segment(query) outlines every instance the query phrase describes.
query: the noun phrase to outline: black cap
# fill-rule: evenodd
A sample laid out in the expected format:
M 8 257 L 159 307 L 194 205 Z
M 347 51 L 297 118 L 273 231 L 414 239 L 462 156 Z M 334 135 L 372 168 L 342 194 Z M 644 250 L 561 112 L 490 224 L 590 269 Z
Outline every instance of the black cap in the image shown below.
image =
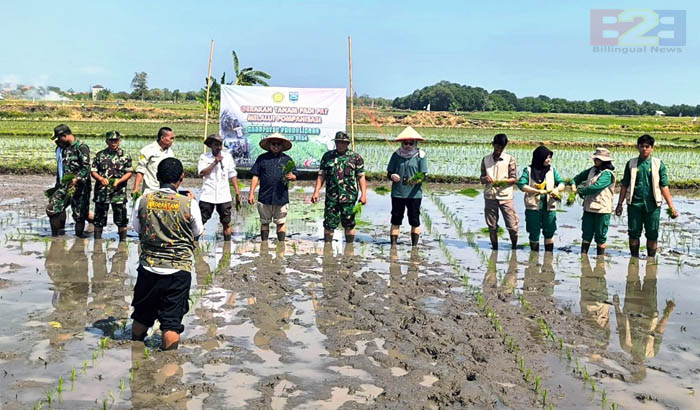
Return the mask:
M 120 140 L 121 138 L 121 136 L 119 132 L 117 131 L 110 131 L 106 133 L 106 140 Z
M 338 131 L 335 135 L 334 141 L 342 141 L 349 142 L 350 140 L 349 136 L 345 132 L 341 131 Z
M 52 139 L 56 139 L 59 137 L 66 135 L 72 134 L 72 132 L 68 126 L 64 124 L 60 124 L 54 128 L 54 133 Z

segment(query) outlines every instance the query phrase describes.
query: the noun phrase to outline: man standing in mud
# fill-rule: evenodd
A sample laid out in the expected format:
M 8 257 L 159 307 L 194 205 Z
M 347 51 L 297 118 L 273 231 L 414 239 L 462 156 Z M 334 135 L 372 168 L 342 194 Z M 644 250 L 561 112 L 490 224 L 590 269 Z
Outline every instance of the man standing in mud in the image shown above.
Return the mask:
M 364 205 L 367 201 L 367 193 L 364 164 L 363 158 L 358 154 L 348 149 L 350 140 L 346 132 L 340 131 L 335 134 L 336 149 L 326 152 L 322 158 L 314 192 L 311 199 L 314 204 L 319 201 L 319 191 L 326 180 L 326 192 L 324 214 L 324 242 L 332 241 L 334 231 L 341 223 L 345 231 L 346 242 L 353 242 L 355 234 L 355 219 L 354 206 L 358 199 L 358 181 L 360 192 L 359 202 Z
M 135 171 L 136 173 L 134 184 L 132 191 L 132 196 L 139 191 L 143 180 L 145 186 L 143 194 L 158 190 L 160 185 L 156 175 L 159 163 L 166 158 L 175 157 L 172 148 L 174 141 L 174 133 L 172 129 L 168 127 L 161 127 L 158 132 L 156 141 L 146 146 L 141 149 L 138 164 Z
M 49 200 L 46 210 L 51 228 L 52 236 L 58 236 L 65 222 L 65 216 L 61 216 L 70 205 L 75 223 L 75 232 L 77 237 L 83 237 L 85 222 L 89 217 L 89 206 L 91 186 L 90 181 L 90 151 L 88 146 L 74 137 L 69 127 L 63 123 L 54 128 L 53 139 L 61 149 L 61 161 L 57 175 L 56 186 L 49 192 Z
M 106 133 L 106 140 L 107 148 L 97 153 L 93 161 L 91 169 L 92 177 L 96 180 L 94 197 L 95 205 L 94 239 L 101 239 L 104 226 L 107 224 L 107 215 L 111 203 L 113 214 L 113 220 L 118 229 L 120 241 L 126 240 L 128 218 L 126 203 L 126 185 L 133 172 L 131 156 L 119 148 L 121 137 L 119 131 L 111 131 Z
M 137 281 L 135 286 L 132 305 L 134 309 L 133 315 L 132 340 L 143 341 L 149 329 L 158 318 L 162 332 L 162 346 L 164 350 L 177 349 L 181 333 L 184 329 L 182 319 L 189 308 L 188 303 L 195 244 L 203 229 L 199 207 L 191 194 L 187 196 L 180 195 L 177 190 L 184 177 L 182 162 L 174 158 L 166 158 L 158 164 L 156 175 L 160 184 L 160 189 L 145 194 L 136 201 L 132 217 L 134 229 L 139 233 L 140 243 L 140 254 Z

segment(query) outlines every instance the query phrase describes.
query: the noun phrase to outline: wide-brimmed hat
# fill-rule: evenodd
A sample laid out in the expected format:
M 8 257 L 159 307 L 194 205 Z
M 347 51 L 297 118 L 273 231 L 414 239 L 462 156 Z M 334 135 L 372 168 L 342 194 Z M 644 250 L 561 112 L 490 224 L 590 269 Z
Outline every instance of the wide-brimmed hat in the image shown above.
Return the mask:
M 52 137 L 54 140 L 62 136 L 72 134 L 72 132 L 68 126 L 64 124 L 60 124 L 54 128 L 54 133 Z
M 408 126 L 396 137 L 395 141 L 416 140 L 420 141 L 424 141 L 425 139 L 414 129 L 410 126 Z
M 108 131 L 105 135 L 107 141 L 114 140 L 120 140 L 121 138 L 121 134 L 117 131 Z
M 596 148 L 595 152 L 594 153 L 591 157 L 593 159 L 598 159 L 605 162 L 608 162 L 613 160 L 608 149 L 604 148 Z
M 210 147 L 210 144 L 215 141 L 221 143 L 223 146 L 223 138 L 221 135 L 217 134 L 212 134 L 207 137 L 204 142 L 204 145 Z
M 270 144 L 272 140 L 280 140 L 282 143 L 282 151 L 286 151 L 292 148 L 292 142 L 283 135 L 279 133 L 274 133 L 269 135 L 265 138 L 261 140 L 259 144 L 262 149 L 269 151 L 270 149 Z
M 335 136 L 334 140 L 337 141 L 350 142 L 350 139 L 346 132 L 342 131 L 338 131 L 335 135 Z

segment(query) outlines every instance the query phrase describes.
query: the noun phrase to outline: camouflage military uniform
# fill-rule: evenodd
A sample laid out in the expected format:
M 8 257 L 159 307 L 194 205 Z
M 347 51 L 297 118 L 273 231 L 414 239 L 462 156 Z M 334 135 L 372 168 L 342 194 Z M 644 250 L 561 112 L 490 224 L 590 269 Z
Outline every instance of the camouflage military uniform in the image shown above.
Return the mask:
M 94 198 L 95 204 L 95 216 L 94 227 L 104 227 L 107 223 L 107 216 L 110 204 L 112 205 L 113 215 L 113 221 L 117 227 L 127 227 L 128 221 L 126 203 L 127 202 L 126 189 L 127 183 L 123 183 L 115 190 L 112 184 L 104 186 L 98 181 L 96 181 Z M 133 171 L 132 160 L 130 156 L 121 149 L 117 149 L 117 151 L 112 151 L 107 148 L 97 153 L 92 163 L 91 171 L 105 178 L 119 180 L 126 174 Z
M 358 198 L 358 184 L 357 179 L 365 173 L 363 157 L 349 149 L 344 155 L 340 155 L 337 150 L 332 150 L 325 153 L 321 161 L 320 170 L 326 181 L 326 193 L 324 215 L 324 229 L 329 230 L 335 230 L 340 223 L 346 229 L 352 229 L 355 225 L 355 216 L 353 212 L 353 208 Z
M 47 215 L 51 217 L 61 214 L 69 206 L 71 207 L 73 219 L 77 222 L 83 222 L 88 219 L 91 186 L 90 179 L 90 151 L 88 146 L 77 139 L 71 146 L 63 149 L 62 157 L 63 171 L 64 175 L 74 174 L 78 181 L 74 188 L 70 188 L 70 181 L 62 184 L 57 175 L 55 192 L 49 197 L 49 201 L 46 209 Z

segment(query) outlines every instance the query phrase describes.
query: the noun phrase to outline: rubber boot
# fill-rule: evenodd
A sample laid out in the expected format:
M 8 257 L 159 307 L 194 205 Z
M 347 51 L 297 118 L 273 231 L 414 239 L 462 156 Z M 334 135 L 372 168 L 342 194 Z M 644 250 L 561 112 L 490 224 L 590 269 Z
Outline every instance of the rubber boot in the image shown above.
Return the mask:
M 232 235 L 230 234 L 225 234 L 224 232 L 224 241 L 226 242 L 230 242 L 231 240 Z
M 120 241 L 126 241 L 127 235 L 127 228 L 125 227 L 120 227 L 118 231 L 118 233 Z
M 102 239 L 103 228 L 101 227 L 95 227 L 94 230 L 94 239 L 97 240 Z
M 638 258 L 639 258 L 639 251 L 640 245 L 638 244 L 630 244 L 630 249 L 631 257 Z
M 269 237 L 269 230 L 261 230 L 261 241 L 268 241 Z
M 391 246 L 396 246 L 397 244 L 398 239 L 398 235 L 390 235 L 390 238 Z
M 581 254 L 588 254 L 590 246 L 590 242 L 582 242 L 581 247 Z
M 648 258 L 653 258 L 656 256 L 657 250 L 657 244 L 655 241 L 652 245 L 651 241 L 648 241 L 647 244 L 647 252 Z
M 51 230 L 51 235 L 54 237 L 61 235 L 60 230 L 61 232 L 60 218 L 59 214 L 54 216 L 50 216 L 49 219 L 50 226 Z
M 279 231 L 281 232 L 277 232 L 277 237 L 278 241 L 285 241 L 286 236 L 286 232 L 284 231 Z
M 492 250 L 498 250 L 498 235 L 496 231 L 489 231 L 490 240 L 492 248 Z
M 58 235 L 65 235 L 65 227 L 67 215 L 65 211 L 58 215 L 59 224 L 58 225 Z
M 554 244 L 552 243 L 545 243 L 545 252 L 553 252 L 554 248 Z
M 597 255 L 600 256 L 601 256 L 605 254 L 605 247 L 598 246 L 596 247 Z
M 325 243 L 329 243 L 332 242 L 333 238 L 333 234 L 332 233 L 328 234 L 329 233 L 324 233 L 324 241 Z
M 539 242 L 530 242 L 530 250 L 533 252 L 539 252 L 540 248 L 539 246 Z
M 84 237 L 84 235 L 85 221 L 75 222 L 75 233 L 76 237 L 80 237 L 80 238 Z
M 516 232 L 515 234 L 511 232 L 510 235 L 512 249 L 517 249 L 518 240 L 518 236 Z
M 355 235 L 345 235 L 346 244 L 349 243 L 353 243 L 355 239 Z
M 419 246 L 418 245 L 420 234 L 418 233 L 411 233 L 411 243 L 413 247 Z

